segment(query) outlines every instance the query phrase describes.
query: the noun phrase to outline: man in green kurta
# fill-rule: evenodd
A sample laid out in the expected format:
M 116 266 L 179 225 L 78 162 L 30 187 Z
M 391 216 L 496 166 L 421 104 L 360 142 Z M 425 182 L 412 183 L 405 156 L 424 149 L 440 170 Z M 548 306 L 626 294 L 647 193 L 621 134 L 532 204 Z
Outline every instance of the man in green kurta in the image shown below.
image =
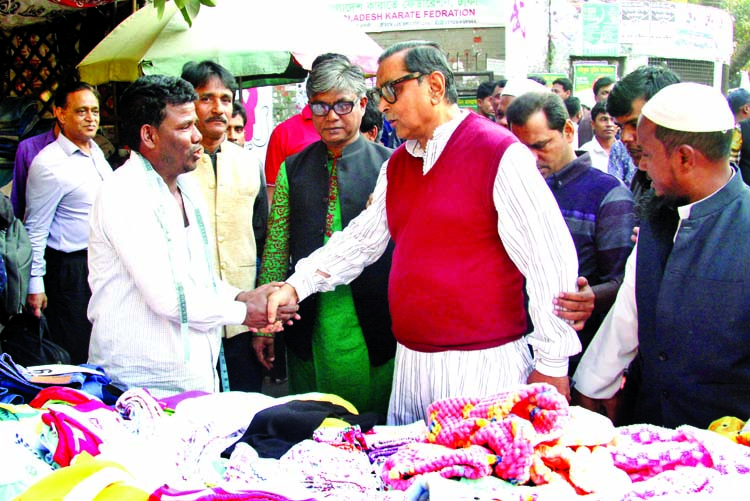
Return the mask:
M 363 210 L 374 187 L 383 162 L 390 156 L 391 151 L 379 144 L 368 141 L 360 134 L 359 129 L 367 102 L 365 80 L 362 71 L 343 57 L 330 58 L 314 66 L 307 81 L 307 92 L 313 116 L 313 124 L 322 139 L 289 158 L 282 164 L 276 183 L 260 282 L 283 280 L 292 266 L 324 244 Z M 288 351 L 288 369 L 290 393 L 320 392 L 336 394 L 351 402 L 360 412 L 373 411 L 385 415 L 390 395 L 395 347 L 387 301 L 387 287 L 391 253 L 387 251 L 382 258 L 351 283 L 317 294 L 314 301 L 305 301 L 300 321 L 285 328 Z M 260 361 L 268 368 L 273 362 L 273 339 L 260 332 L 253 342 Z

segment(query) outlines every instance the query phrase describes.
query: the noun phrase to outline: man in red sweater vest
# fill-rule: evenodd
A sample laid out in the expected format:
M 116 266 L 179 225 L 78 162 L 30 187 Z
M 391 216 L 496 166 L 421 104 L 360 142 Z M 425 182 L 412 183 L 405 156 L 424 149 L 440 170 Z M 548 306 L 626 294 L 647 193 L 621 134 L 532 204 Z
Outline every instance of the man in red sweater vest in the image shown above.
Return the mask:
M 383 253 L 391 237 L 395 244 L 389 284 L 389 303 L 397 345 L 394 379 L 388 415 L 388 424 L 404 424 L 425 418 L 425 408 L 436 399 L 466 395 L 490 395 L 524 383 L 545 382 L 553 384 L 563 395 L 570 395 L 567 374 L 568 358 L 580 351 L 580 343 L 572 326 L 555 314 L 552 303 L 561 291 L 575 290 L 577 267 L 576 250 L 553 195 L 537 173 L 533 156 L 507 129 L 458 107 L 454 76 L 439 46 L 429 42 L 403 42 L 390 47 L 380 57 L 377 79 L 380 107 L 400 137 L 407 139 L 383 166 L 373 194 L 373 203 L 342 231 L 334 234 L 326 245 L 298 263 L 295 273 L 269 301 L 269 308 L 280 302 L 300 301 L 317 291 L 332 290 L 336 284 L 348 283 Z M 527 310 L 534 325 L 527 324 Z M 528 310 L 523 299 L 528 295 Z

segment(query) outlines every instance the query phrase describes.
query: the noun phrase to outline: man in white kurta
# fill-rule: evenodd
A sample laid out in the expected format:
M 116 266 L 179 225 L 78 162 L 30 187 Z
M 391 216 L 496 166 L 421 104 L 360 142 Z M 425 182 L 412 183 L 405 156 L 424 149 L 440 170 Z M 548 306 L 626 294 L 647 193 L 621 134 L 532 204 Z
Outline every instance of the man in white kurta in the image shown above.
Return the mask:
M 147 387 L 156 397 L 190 390 L 217 391 L 218 383 L 215 369 L 219 351 L 221 326 L 229 324 L 243 324 L 255 328 L 267 326 L 265 307 L 267 291 L 275 286 L 246 293 L 216 278 L 213 265 L 213 240 L 200 190 L 186 173 L 194 170 L 202 151 L 193 102 L 196 96 L 191 86 L 183 80 L 165 76 L 149 76 L 137 80 L 123 95 L 123 136 L 132 153 L 130 158 L 102 187 L 92 208 L 89 259 L 92 296 L 88 312 L 93 328 L 88 363 L 101 366 L 119 387 Z

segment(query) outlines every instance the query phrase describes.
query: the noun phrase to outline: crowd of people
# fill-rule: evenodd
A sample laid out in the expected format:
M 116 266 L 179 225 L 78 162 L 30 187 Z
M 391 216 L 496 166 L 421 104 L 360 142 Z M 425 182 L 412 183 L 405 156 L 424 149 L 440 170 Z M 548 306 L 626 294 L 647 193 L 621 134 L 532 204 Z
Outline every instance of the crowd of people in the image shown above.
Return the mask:
M 750 193 L 743 181 L 750 163 L 750 93 L 740 89 L 726 98 L 716 88 L 685 82 L 665 67 L 641 66 L 618 81 L 600 77 L 592 89 L 596 103 L 589 111 L 572 93 L 572 81 L 559 77 L 549 86 L 532 79 L 511 78 L 479 85 L 476 112 L 460 108 L 453 71 L 440 47 L 429 41 L 395 43 L 381 55 L 373 89 L 360 68 L 340 54 L 323 54 L 314 61 L 306 84 L 307 106 L 272 132 L 265 161 L 243 147 L 246 118 L 232 73 L 212 61 L 187 63 L 180 78 L 158 75 L 140 77 L 120 96 L 120 137 L 131 153 L 128 161 L 113 172 L 93 138 L 100 124 L 97 90 L 83 82 L 60 87 L 55 100 L 55 129 L 20 144 L 11 196 L 16 215 L 24 220 L 34 253 L 26 308 L 47 317 L 54 339 L 70 353 L 73 363 L 99 365 L 120 388 L 142 387 L 159 396 L 188 391 L 260 391 L 263 371 L 288 370 L 290 393 L 320 392 L 338 394 L 359 409 L 387 416 L 388 425 L 424 420 L 430 403 L 444 398 L 492 395 L 526 383 L 547 382 L 569 400 L 607 415 L 616 423 L 703 426 L 724 415 L 750 417 L 750 314 L 745 305 L 750 268 L 743 242 L 750 229 Z

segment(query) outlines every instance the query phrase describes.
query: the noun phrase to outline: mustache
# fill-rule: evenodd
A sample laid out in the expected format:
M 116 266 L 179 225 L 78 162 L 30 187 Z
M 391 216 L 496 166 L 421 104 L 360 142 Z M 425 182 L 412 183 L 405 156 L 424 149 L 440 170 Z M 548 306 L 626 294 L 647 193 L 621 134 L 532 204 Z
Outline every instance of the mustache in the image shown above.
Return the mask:
M 227 118 L 223 115 L 218 115 L 216 116 L 212 116 L 207 118 L 206 121 L 207 122 L 218 120 L 219 121 L 226 125 L 228 122 Z

